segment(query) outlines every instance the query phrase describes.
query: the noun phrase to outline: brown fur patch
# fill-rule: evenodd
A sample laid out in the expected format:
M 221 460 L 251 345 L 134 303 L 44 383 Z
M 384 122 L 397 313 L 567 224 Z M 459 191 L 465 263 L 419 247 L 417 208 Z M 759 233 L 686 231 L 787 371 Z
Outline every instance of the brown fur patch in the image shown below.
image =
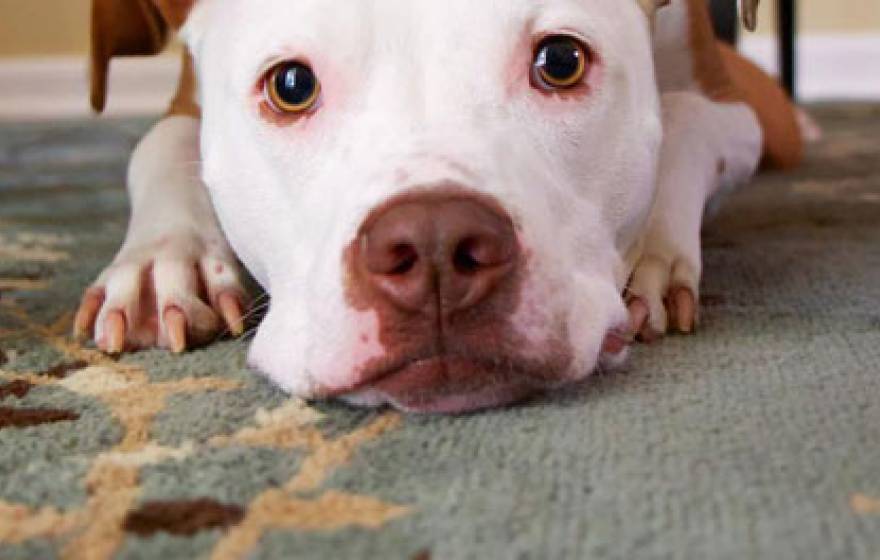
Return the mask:
M 33 385 L 23 380 L 17 380 L 4 384 L 0 384 L 0 400 L 10 396 L 14 396 L 19 399 L 24 397 L 33 387 Z
M 185 22 L 193 6 L 194 0 L 154 0 L 155 4 L 158 6 L 166 21 L 175 29 L 179 29 Z
M 0 407 L 0 430 L 9 427 L 18 428 L 35 426 L 52 423 L 77 420 L 80 416 L 76 413 L 71 411 L 58 409 L 43 409 Z
M 203 530 L 228 527 L 239 523 L 244 518 L 244 509 L 237 505 L 228 505 L 206 498 L 190 501 L 155 501 L 145 503 L 138 509 L 129 513 L 124 522 L 123 527 L 125 531 L 143 536 L 149 536 L 162 532 L 178 535 L 191 536 Z
M 719 44 L 718 48 L 730 79 L 741 97 L 755 112 L 764 134 L 763 147 L 763 164 L 768 167 L 782 169 L 790 169 L 799 165 L 803 157 L 804 146 L 795 108 L 787 94 L 776 81 L 755 65 L 726 45 Z
M 731 80 L 718 47 L 707 4 L 704 0 L 688 0 L 688 4 L 690 44 L 695 77 L 703 93 L 712 100 L 725 102 L 738 101 L 742 99 Z

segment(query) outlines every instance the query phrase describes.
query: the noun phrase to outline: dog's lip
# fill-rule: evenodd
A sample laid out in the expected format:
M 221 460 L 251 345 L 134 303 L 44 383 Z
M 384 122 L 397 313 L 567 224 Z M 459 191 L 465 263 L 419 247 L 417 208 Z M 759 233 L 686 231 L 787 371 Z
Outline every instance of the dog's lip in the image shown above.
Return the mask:
M 607 333 L 602 345 L 601 354 L 611 356 L 619 356 L 629 347 L 634 343 L 634 336 L 629 325 L 625 325 L 612 329 Z
M 384 370 L 379 374 L 338 395 L 343 397 L 364 392 L 377 393 L 398 409 L 419 413 L 460 413 L 519 402 L 536 393 L 550 388 L 561 381 L 555 373 L 548 375 L 548 371 L 532 367 L 523 360 L 503 359 L 491 359 L 439 354 L 407 361 L 397 367 Z
M 464 364 L 467 368 L 481 371 L 484 375 L 474 382 L 473 389 L 479 390 L 486 385 L 486 376 L 494 376 L 496 380 L 501 379 L 510 385 L 516 384 L 531 387 L 536 390 L 543 389 L 551 389 L 567 381 L 560 372 L 551 372 L 541 364 L 535 364 L 513 356 L 493 355 L 485 355 L 478 353 L 445 353 L 434 351 L 408 354 L 391 360 L 383 360 L 384 363 L 362 374 L 357 382 L 338 387 L 322 386 L 318 392 L 318 398 L 335 398 L 369 389 L 380 389 L 397 377 L 404 376 L 409 372 L 416 370 L 423 370 L 440 365 L 446 368 Z M 633 336 L 623 326 L 607 331 L 600 354 L 613 357 L 622 355 L 633 342 Z M 431 395 L 460 394 L 462 386 L 457 384 L 454 391 L 444 390 L 441 384 L 433 384 Z
M 358 382 L 349 385 L 337 387 L 323 387 L 320 393 L 320 398 L 334 398 L 368 389 L 382 391 L 402 378 L 411 377 L 413 373 L 434 370 L 431 374 L 430 395 L 439 396 L 446 394 L 461 394 L 465 388 L 462 383 L 456 383 L 450 388 L 438 379 L 446 376 L 451 368 L 462 367 L 479 371 L 484 374 L 474 378 L 472 389 L 477 390 L 486 385 L 486 376 L 493 376 L 496 382 L 502 380 L 509 384 L 527 385 L 537 390 L 552 387 L 556 381 L 556 376 L 548 375 L 547 371 L 526 363 L 526 361 L 510 357 L 436 353 L 429 353 L 402 357 L 365 374 Z

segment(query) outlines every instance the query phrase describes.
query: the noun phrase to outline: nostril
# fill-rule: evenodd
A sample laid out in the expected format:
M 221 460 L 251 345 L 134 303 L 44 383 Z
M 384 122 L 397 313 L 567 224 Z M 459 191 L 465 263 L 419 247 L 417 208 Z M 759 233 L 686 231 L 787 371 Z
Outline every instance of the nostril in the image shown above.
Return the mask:
M 490 202 L 484 203 L 479 197 L 453 196 L 443 193 L 432 196 L 418 193 L 380 208 L 369 215 L 361 228 L 358 250 L 355 255 L 360 273 L 352 279 L 363 280 L 371 293 L 404 312 L 421 312 L 439 305 L 444 313 L 474 306 L 502 285 L 516 268 L 520 250 L 513 221 L 506 213 Z
M 466 238 L 458 243 L 453 254 L 453 264 L 456 270 L 459 274 L 468 275 L 478 272 L 485 264 L 480 261 L 477 250 L 479 242 L 476 238 Z
M 390 259 L 391 265 L 387 273 L 389 276 L 400 276 L 405 275 L 411 271 L 415 266 L 418 260 L 418 253 L 415 247 L 409 243 L 399 243 L 390 248 Z
M 511 259 L 510 251 L 502 241 L 493 237 L 475 236 L 464 237 L 456 246 L 453 255 L 453 262 L 456 272 L 465 275 L 475 274 L 484 269 L 495 267 L 507 262 Z

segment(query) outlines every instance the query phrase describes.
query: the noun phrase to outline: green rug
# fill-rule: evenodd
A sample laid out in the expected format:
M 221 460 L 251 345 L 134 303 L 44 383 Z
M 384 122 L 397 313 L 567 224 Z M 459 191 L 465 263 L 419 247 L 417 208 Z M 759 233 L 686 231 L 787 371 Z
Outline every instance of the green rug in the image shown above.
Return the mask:
M 72 311 L 82 290 L 119 247 L 127 220 L 123 179 L 126 156 L 148 122 L 96 121 L 61 124 L 0 124 L 0 490 L 0 558 L 295 558 L 446 559 L 667 558 L 880 559 L 880 106 L 816 107 L 827 136 L 796 175 L 766 175 L 732 198 L 706 234 L 703 328 L 697 337 L 673 337 L 637 351 L 625 371 L 594 376 L 580 388 L 510 409 L 459 417 L 423 417 L 293 401 L 244 366 L 246 342 L 224 341 L 180 357 L 148 351 L 113 361 L 68 339 Z

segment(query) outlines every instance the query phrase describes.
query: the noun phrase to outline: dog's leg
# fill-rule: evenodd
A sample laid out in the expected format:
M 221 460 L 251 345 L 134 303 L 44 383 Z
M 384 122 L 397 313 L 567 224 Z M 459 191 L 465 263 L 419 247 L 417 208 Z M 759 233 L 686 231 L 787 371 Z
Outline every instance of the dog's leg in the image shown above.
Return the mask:
M 161 120 L 142 140 L 134 151 L 128 173 L 128 186 L 132 211 L 126 239 L 116 258 L 85 293 L 75 320 L 75 334 L 83 339 L 93 335 L 100 349 L 112 353 L 158 345 L 179 352 L 192 345 L 206 343 L 224 327 L 237 334 L 242 331 L 242 310 L 245 294 L 239 282 L 237 263 L 218 224 L 205 187 L 200 179 L 199 120 L 191 116 L 173 115 Z
M 696 92 L 675 92 L 662 95 L 664 134 L 659 166 L 657 198 L 643 237 L 641 256 L 636 262 L 629 289 L 629 306 L 634 332 L 649 341 L 673 328 L 683 333 L 692 333 L 698 318 L 699 286 L 702 267 L 701 258 L 700 232 L 707 202 L 749 179 L 758 167 L 762 149 L 762 133 L 755 114 L 745 103 L 725 103 L 713 101 Z

